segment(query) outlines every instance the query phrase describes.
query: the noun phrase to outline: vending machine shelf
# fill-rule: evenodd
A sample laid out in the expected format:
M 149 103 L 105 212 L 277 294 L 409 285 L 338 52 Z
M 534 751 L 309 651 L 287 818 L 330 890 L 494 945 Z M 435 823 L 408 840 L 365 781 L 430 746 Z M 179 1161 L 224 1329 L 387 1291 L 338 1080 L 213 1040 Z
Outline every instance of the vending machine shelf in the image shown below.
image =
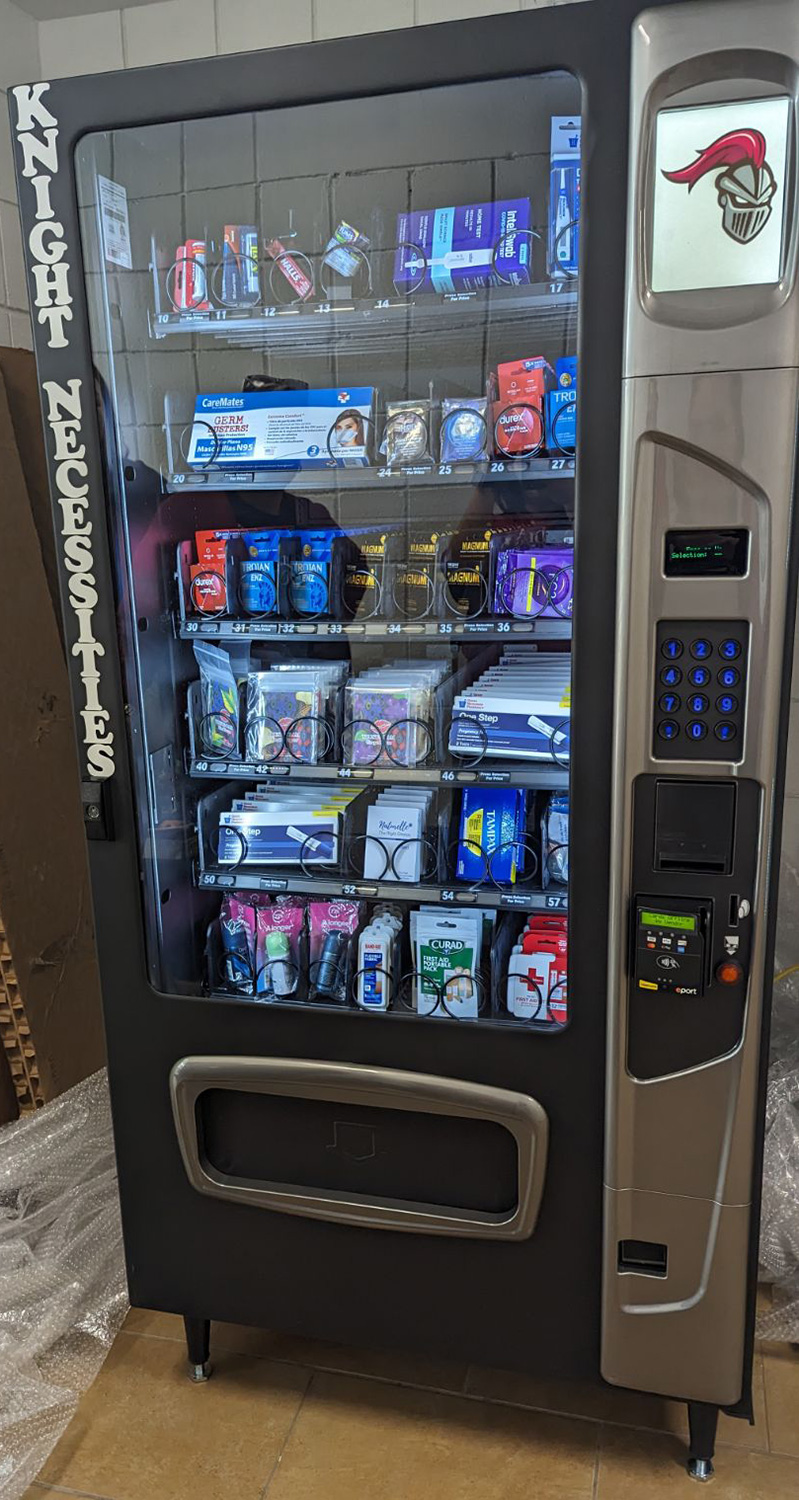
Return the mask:
M 508 891 L 489 888 L 475 888 L 467 882 L 461 885 L 415 884 L 394 881 L 354 879 L 346 880 L 334 876 L 268 875 L 261 872 L 215 866 L 197 872 L 196 883 L 200 888 L 232 892 L 268 892 L 322 897 L 403 901 L 458 906 L 470 905 L 498 910 L 509 909 L 524 912 L 568 910 L 568 896 L 566 890 L 545 890 L 539 887 L 526 887 Z
M 472 339 L 477 331 L 482 338 L 485 328 L 499 329 L 521 324 L 542 339 L 549 338 L 565 347 L 576 327 L 578 292 L 576 277 L 566 282 L 539 283 L 521 287 L 502 286 L 438 296 L 380 298 L 361 301 L 302 303 L 156 311 L 150 318 L 150 333 L 155 339 L 202 334 L 231 345 L 262 349 L 290 349 L 292 356 L 312 356 L 335 348 L 336 353 L 360 354 L 398 341 L 404 346 L 408 340 L 428 335 L 442 341 Z M 158 286 L 158 271 L 152 270 Z
M 567 789 L 569 785 L 569 768 L 549 761 L 534 765 L 517 763 L 511 767 L 397 767 L 355 767 L 334 764 L 264 763 L 225 760 L 207 757 L 192 759 L 189 764 L 189 774 L 194 778 L 217 780 L 234 779 L 240 781 L 257 782 L 266 779 L 280 780 L 343 781 L 381 785 L 396 785 L 413 784 L 430 786 L 469 785 L 481 786 L 512 785 L 535 789 L 556 790 Z
M 553 455 L 528 459 L 492 460 L 481 463 L 457 464 L 440 463 L 402 468 L 374 467 L 355 468 L 242 470 L 209 467 L 168 471 L 163 475 L 162 483 L 165 494 L 201 488 L 228 491 L 286 491 L 299 489 L 304 493 L 345 493 L 351 491 L 469 486 L 505 483 L 533 486 L 551 481 L 573 482 L 575 473 L 574 457 Z
M 279 639 L 326 638 L 373 640 L 396 638 L 496 641 L 523 639 L 527 641 L 570 641 L 572 633 L 571 619 L 460 621 L 439 620 L 403 621 L 368 620 L 363 622 L 343 622 L 332 620 L 277 620 L 221 618 L 183 618 L 175 625 L 180 638 L 213 637 L 217 639 L 237 639 L 243 637 Z

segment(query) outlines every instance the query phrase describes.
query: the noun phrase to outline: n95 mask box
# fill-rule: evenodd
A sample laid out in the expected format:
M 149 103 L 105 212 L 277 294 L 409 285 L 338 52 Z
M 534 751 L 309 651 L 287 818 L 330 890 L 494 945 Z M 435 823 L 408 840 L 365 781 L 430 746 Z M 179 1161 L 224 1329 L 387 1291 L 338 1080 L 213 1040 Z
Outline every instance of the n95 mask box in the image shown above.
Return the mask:
M 291 391 L 259 391 L 203 394 L 197 395 L 187 459 L 189 466 L 314 468 L 369 465 L 372 440 L 375 391 L 371 386 Z

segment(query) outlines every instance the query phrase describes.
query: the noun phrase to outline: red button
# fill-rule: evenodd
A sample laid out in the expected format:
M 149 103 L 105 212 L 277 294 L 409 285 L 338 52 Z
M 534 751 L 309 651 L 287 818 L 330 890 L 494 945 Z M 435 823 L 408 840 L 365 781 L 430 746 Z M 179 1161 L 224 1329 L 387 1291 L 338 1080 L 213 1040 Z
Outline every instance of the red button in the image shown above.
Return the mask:
M 718 965 L 715 972 L 715 976 L 718 982 L 727 985 L 732 985 L 740 982 L 743 977 L 743 968 L 739 962 L 732 960 L 725 960 Z

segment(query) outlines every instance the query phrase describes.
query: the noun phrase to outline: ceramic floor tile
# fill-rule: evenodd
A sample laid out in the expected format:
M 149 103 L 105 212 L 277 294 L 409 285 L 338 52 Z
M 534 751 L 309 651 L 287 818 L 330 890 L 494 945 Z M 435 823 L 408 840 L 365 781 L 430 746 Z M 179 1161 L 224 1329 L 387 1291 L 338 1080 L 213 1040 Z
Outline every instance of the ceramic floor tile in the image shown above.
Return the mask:
M 698 1483 L 687 1475 L 685 1445 L 672 1436 L 632 1431 L 617 1427 L 604 1427 L 601 1438 L 596 1500 L 666 1500 L 697 1500 Z M 799 1462 L 792 1459 L 725 1446 L 717 1448 L 715 1463 L 716 1476 L 707 1494 L 718 1494 L 719 1500 L 795 1500 L 799 1492 Z
M 363 1382 L 332 1375 L 316 1374 L 267 1493 L 268 1500 L 349 1500 L 357 1495 L 373 1500 L 497 1500 L 527 1500 L 536 1495 L 551 1500 L 591 1500 L 598 1428 L 595 1424 L 395 1386 Z
M 123 1326 L 125 1331 L 179 1340 L 185 1340 L 183 1319 L 177 1315 L 147 1309 L 130 1308 Z
M 673 1434 L 687 1440 L 688 1432 L 687 1408 L 684 1402 L 678 1402 L 655 1396 L 612 1388 L 607 1420 L 618 1425 L 643 1428 Z M 718 1429 L 718 1443 L 756 1451 L 769 1451 L 763 1360 L 760 1352 L 756 1351 L 753 1367 L 753 1401 L 755 1416 L 754 1426 L 743 1420 L 720 1415 Z
M 364 1349 L 234 1324 L 213 1323 L 211 1337 L 211 1357 L 213 1362 L 215 1351 L 223 1349 L 253 1357 L 285 1361 L 323 1370 L 368 1376 L 398 1383 L 456 1392 L 463 1391 L 467 1372 L 466 1364 L 388 1351 Z M 125 1331 L 184 1341 L 183 1320 L 175 1315 L 132 1308 L 125 1323 Z
M 769 1343 L 761 1346 L 765 1375 L 765 1384 L 770 1444 L 772 1452 L 799 1456 L 799 1353 L 789 1345 Z
M 467 1391 L 495 1401 L 604 1421 L 624 1426 L 645 1428 L 687 1437 L 688 1428 L 686 1404 L 646 1394 L 622 1390 L 608 1385 L 538 1379 L 522 1373 L 480 1369 L 471 1366 L 467 1381 Z M 721 1416 L 719 1424 L 719 1442 L 767 1452 L 768 1444 L 762 1358 L 756 1354 L 753 1375 L 753 1387 L 756 1421 L 754 1426 L 739 1420 Z
M 171 1340 L 120 1333 L 97 1380 L 82 1399 L 77 1414 L 44 1467 L 41 1478 L 52 1485 L 120 1500 L 153 1500 L 154 1496 L 183 1500 L 258 1500 L 281 1450 L 306 1390 L 308 1373 L 300 1368 L 247 1358 L 219 1351 L 214 1378 L 206 1384 L 194 1385 L 187 1378 L 183 1348 Z
M 25 1493 L 21 1500 L 112 1500 L 112 1497 L 86 1495 L 74 1490 L 66 1490 L 62 1488 L 55 1489 L 44 1483 L 36 1481 Z
M 522 1372 L 508 1371 L 470 1366 L 466 1386 L 467 1393 L 478 1395 L 488 1400 L 508 1403 L 532 1409 L 587 1417 L 599 1420 L 609 1416 L 611 1401 L 615 1393 L 607 1385 L 544 1379 Z
M 466 1383 L 467 1365 L 391 1351 L 365 1349 L 228 1324 L 214 1324 L 212 1328 L 211 1357 L 215 1348 L 224 1348 L 252 1356 L 296 1363 L 324 1371 L 363 1375 L 398 1383 L 461 1393 Z

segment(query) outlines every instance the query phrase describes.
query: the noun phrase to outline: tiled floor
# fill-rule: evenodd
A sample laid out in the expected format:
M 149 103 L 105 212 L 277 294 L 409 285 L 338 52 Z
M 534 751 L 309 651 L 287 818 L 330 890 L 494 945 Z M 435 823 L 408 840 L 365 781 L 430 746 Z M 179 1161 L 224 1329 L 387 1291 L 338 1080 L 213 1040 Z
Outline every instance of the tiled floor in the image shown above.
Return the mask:
M 132 1311 L 98 1378 L 26 1500 L 53 1500 L 65 1494 L 98 1500 L 667 1500 L 697 1499 L 704 1492 L 684 1474 L 684 1408 L 666 1401 L 614 1391 L 565 1387 L 519 1375 L 346 1348 L 217 1324 L 212 1337 L 213 1379 L 197 1387 L 187 1379 L 182 1322 L 165 1314 Z M 721 1420 L 713 1494 L 724 1500 L 799 1500 L 799 1355 L 786 1346 L 761 1346 L 755 1366 L 756 1424 Z

